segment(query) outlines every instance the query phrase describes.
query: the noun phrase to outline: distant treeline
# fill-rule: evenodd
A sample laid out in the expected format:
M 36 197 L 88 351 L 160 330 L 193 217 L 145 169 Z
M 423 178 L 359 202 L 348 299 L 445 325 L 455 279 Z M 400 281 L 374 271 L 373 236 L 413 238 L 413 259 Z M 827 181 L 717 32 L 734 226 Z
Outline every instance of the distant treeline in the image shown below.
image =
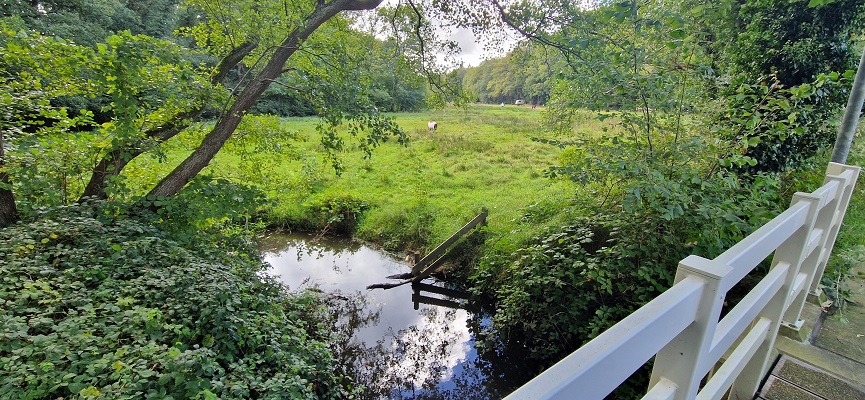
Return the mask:
M 476 67 L 462 68 L 457 71 L 464 89 L 472 93 L 476 101 L 484 103 L 502 103 L 513 104 L 519 100 L 527 104 L 543 105 L 548 101 L 553 78 L 558 70 L 564 66 L 561 55 L 558 51 L 530 42 L 523 42 L 504 57 L 486 60 Z

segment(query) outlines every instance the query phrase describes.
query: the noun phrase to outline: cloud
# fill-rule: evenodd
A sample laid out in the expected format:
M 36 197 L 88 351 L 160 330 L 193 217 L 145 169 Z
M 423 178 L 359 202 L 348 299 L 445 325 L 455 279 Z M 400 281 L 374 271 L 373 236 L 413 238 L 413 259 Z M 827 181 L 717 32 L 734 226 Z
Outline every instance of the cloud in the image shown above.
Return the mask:
M 519 34 L 509 29 L 504 29 L 495 32 L 496 38 L 481 38 L 477 38 L 471 30 L 466 28 L 456 28 L 448 23 L 433 18 L 431 22 L 436 28 L 436 33 L 439 38 L 457 43 L 460 49 L 458 53 L 449 57 L 442 53 L 437 53 L 435 57 L 441 65 L 453 66 L 454 58 L 457 65 L 461 63 L 465 66 L 477 66 L 486 59 L 501 57 L 505 56 L 515 45 L 519 39 Z M 385 0 L 381 6 L 396 6 L 400 0 Z
M 515 34 L 508 32 L 502 32 L 500 33 L 507 36 L 504 39 L 493 43 L 485 43 L 477 38 L 470 29 L 463 28 L 459 28 L 447 34 L 447 40 L 456 42 L 459 46 L 461 50 L 455 56 L 457 60 L 462 62 L 464 66 L 476 66 L 486 59 L 501 57 L 505 55 L 512 49 L 519 39 Z
M 474 66 L 478 65 L 482 61 L 483 51 L 483 47 L 477 40 L 471 30 L 463 28 L 456 29 L 456 31 L 449 35 L 448 39 L 457 43 L 460 47 L 460 51 L 456 56 L 457 59 L 461 61 L 467 66 L 471 65 Z

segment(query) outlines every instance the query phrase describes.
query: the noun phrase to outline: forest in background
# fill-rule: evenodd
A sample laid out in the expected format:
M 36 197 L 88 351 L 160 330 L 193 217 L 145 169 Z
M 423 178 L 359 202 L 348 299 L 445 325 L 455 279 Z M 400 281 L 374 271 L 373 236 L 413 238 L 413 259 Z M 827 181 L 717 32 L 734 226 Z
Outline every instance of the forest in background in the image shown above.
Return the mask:
M 437 243 L 464 214 L 426 195 L 438 189 L 421 183 L 444 182 L 457 193 L 472 191 L 471 174 L 486 185 L 508 185 L 525 178 L 541 182 L 543 197 L 506 205 L 512 218 L 464 253 L 462 275 L 470 291 L 490 304 L 494 325 L 484 335 L 493 343 L 517 341 L 548 366 L 670 286 L 677 261 L 689 253 L 711 258 L 777 213 L 797 188 L 812 187 L 834 138 L 862 45 L 863 4 L 855 0 L 598 2 L 591 7 L 550 0 L 523 3 L 406 1 L 384 8 L 375 0 L 285 1 L 48 1 L 3 3 L 0 91 L 4 103 L 0 139 L 0 275 L 0 371 L 0 394 L 15 397 L 205 398 L 346 397 L 363 393 L 341 371 L 327 348 L 329 319 L 322 303 L 312 293 L 287 293 L 265 277 L 251 244 L 256 230 L 268 226 L 339 231 L 397 250 L 422 251 Z M 493 40 L 498 29 L 516 29 L 525 39 L 511 53 L 472 68 L 442 68 L 432 55 L 452 48 L 434 36 L 436 22 L 465 27 Z M 384 177 L 403 178 L 382 168 L 375 177 L 377 156 L 403 150 L 418 163 L 409 169 L 392 156 L 415 182 L 391 188 L 409 196 L 388 204 Z M 470 102 L 513 104 L 517 100 L 545 106 L 530 118 L 501 110 L 499 125 L 476 122 Z M 480 159 L 460 170 L 418 168 L 425 153 Z M 288 189 L 262 172 L 271 163 L 299 168 Z M 413 130 L 395 113 L 431 108 Z M 426 119 L 449 120 L 437 137 L 424 130 Z M 384 182 L 336 191 L 339 180 Z M 511 135 L 502 152 L 490 130 Z M 522 170 L 526 174 L 492 175 L 489 170 Z M 496 207 L 475 197 L 468 207 Z M 527 158 L 520 148 L 544 154 L 542 159 Z M 637 383 L 618 395 L 628 397 L 641 388 Z M 278 116 L 314 116 L 301 123 Z M 844 258 L 836 258 L 836 273 L 843 275 Z

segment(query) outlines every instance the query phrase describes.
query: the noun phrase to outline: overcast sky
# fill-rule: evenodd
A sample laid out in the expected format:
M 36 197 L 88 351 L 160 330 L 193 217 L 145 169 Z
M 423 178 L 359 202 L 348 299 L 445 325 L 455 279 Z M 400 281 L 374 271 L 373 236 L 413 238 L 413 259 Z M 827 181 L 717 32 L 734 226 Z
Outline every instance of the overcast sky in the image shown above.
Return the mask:
M 458 43 L 461 50 L 456 56 L 458 64 L 461 60 L 465 66 L 477 66 L 484 60 L 504 56 L 507 52 L 511 50 L 518 40 L 518 35 L 514 32 L 506 32 L 502 31 L 501 33 L 508 36 L 501 44 L 492 49 L 485 48 L 484 44 L 478 41 L 470 30 L 464 28 L 447 30 L 447 28 L 443 28 L 440 33 L 441 37 Z M 400 0 L 385 0 L 381 5 L 396 5 Z M 443 55 L 441 55 L 438 60 L 443 61 Z
M 465 66 L 477 66 L 485 59 L 501 57 L 511 50 L 517 39 L 516 34 L 510 34 L 507 40 L 498 48 L 492 49 L 487 49 L 481 42 L 480 44 L 471 31 L 467 29 L 458 29 L 450 33 L 447 38 L 456 42 L 460 45 L 461 52 L 457 55 L 457 59 L 463 62 Z

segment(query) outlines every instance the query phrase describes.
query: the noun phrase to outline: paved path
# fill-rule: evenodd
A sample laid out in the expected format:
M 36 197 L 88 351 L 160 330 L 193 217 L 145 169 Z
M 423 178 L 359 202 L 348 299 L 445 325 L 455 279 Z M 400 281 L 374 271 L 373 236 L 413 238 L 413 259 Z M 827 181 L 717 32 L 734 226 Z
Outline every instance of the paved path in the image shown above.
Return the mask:
M 814 343 L 815 345 L 854 360 L 865 365 L 865 277 L 865 263 L 853 269 L 853 278 L 849 280 L 847 287 L 855 303 L 848 306 L 833 315 L 826 318 Z
M 835 400 L 865 400 L 865 393 L 860 385 L 849 382 L 844 379 L 789 356 L 783 354 L 771 373 L 757 398 L 761 400 L 816 399 Z
M 824 399 L 831 400 L 865 400 L 865 263 L 852 269 L 852 277 L 847 283 L 847 288 L 854 303 L 848 305 L 843 309 L 830 315 L 825 314 L 818 306 L 808 304 L 803 314 L 806 324 L 812 331 L 807 340 L 799 341 L 780 336 L 776 343 L 781 356 L 756 398 L 762 400 Z

